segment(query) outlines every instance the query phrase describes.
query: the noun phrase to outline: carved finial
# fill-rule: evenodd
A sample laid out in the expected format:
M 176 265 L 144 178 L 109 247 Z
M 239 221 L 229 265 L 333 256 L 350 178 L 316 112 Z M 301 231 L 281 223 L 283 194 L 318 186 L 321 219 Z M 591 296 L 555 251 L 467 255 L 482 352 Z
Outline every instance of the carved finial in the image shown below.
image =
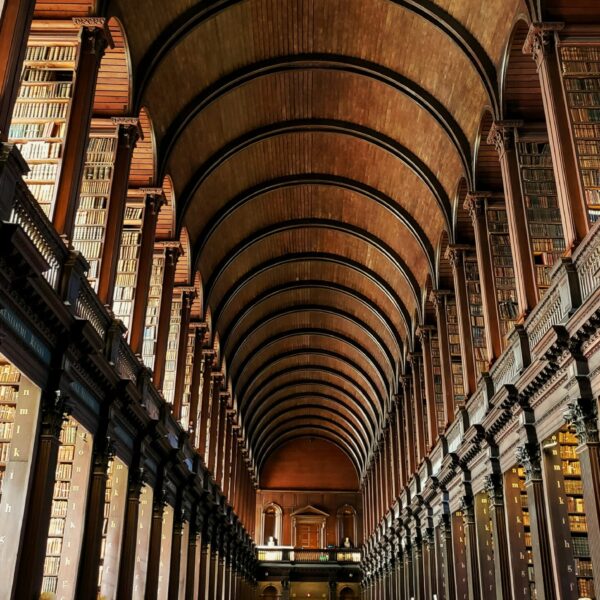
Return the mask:
M 526 478 L 526 483 L 542 479 L 541 461 L 539 448 L 537 444 L 527 443 L 516 448 L 516 458 L 518 463 L 524 467 Z
M 567 409 L 564 414 L 565 421 L 573 428 L 580 444 L 595 443 L 600 442 L 597 420 L 597 409 L 594 401 L 590 402 L 575 401 L 567 404 Z

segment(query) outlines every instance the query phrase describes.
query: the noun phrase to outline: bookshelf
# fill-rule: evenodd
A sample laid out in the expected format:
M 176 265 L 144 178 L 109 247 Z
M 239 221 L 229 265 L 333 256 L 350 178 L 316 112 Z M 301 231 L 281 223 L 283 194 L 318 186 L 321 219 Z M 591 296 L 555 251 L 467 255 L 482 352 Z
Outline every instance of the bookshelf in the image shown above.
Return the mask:
M 525 483 L 525 474 L 523 468 L 519 466 L 514 466 L 507 471 L 504 476 L 504 490 L 506 501 L 506 510 L 507 528 L 510 539 L 509 545 L 511 549 L 511 560 L 513 564 L 514 589 L 518 599 L 531 600 L 537 600 L 533 562 L 533 555 L 528 498 Z
M 455 298 L 449 295 L 446 300 L 446 312 L 448 332 L 449 348 L 449 353 L 451 365 L 452 387 L 455 407 L 459 407 L 465 405 L 465 395 L 461 349 L 457 307 Z
M 142 358 L 144 363 L 148 368 L 153 369 L 154 365 L 156 345 L 158 330 L 161 300 L 162 288 L 165 266 L 165 248 L 155 248 L 154 252 L 147 307 L 142 348 Z
M 494 555 L 494 543 L 493 526 L 490 511 L 490 501 L 487 493 L 483 492 L 476 495 L 474 499 L 475 523 L 477 538 L 477 542 L 482 590 L 486 594 L 490 593 L 490 597 L 496 597 L 496 591 Z
M 130 328 L 136 289 L 142 234 L 142 230 L 145 206 L 144 198 L 128 197 L 125 209 L 123 226 L 115 284 L 113 311 L 116 317 L 122 321 L 127 330 Z
M 92 119 L 82 178 L 79 201 L 73 237 L 73 246 L 83 254 L 89 264 L 88 279 L 96 290 L 100 269 L 100 265 L 105 235 L 106 221 L 111 191 L 118 132 L 117 126 L 110 120 Z
M 71 41 L 65 31 L 59 41 L 34 30 L 29 37 L 21 77 L 20 86 L 12 117 L 9 133 L 9 141 L 17 145 L 30 168 L 25 180 L 31 192 L 49 218 L 52 218 L 57 182 L 61 167 L 62 151 L 65 138 L 75 79 L 75 70 L 78 57 L 79 44 L 74 31 Z
M 0 356 L 0 500 L 2 497 L 2 487 L 4 476 L 10 457 L 10 451 L 11 445 L 15 431 L 15 420 L 19 388 L 21 380 L 21 374 L 13 365 Z
M 439 338 L 436 332 L 432 332 L 431 339 L 431 356 L 434 387 L 434 398 L 437 417 L 438 429 L 439 434 L 443 433 L 446 427 L 446 418 L 443 397 L 442 371 Z
M 456 588 L 456 600 L 468 600 L 469 596 L 468 591 L 466 545 L 463 514 L 462 511 L 457 511 L 452 516 L 452 531 L 454 568 Z
M 559 52 L 563 76 L 563 82 L 580 174 L 588 211 L 588 217 L 591 223 L 600 220 L 600 42 L 595 44 L 575 45 L 562 45 Z
M 113 489 L 113 480 L 115 460 L 110 460 L 108 465 L 103 516 L 102 536 L 101 545 L 100 560 L 98 582 L 98 592 L 100 595 L 104 571 L 104 566 L 106 551 L 106 545 L 111 509 L 111 501 Z
M 516 296 L 516 286 L 514 266 L 509 231 L 508 217 L 506 210 L 503 206 L 492 205 L 487 207 L 486 214 L 492 264 L 494 273 L 495 293 L 498 305 L 498 311 L 502 338 L 503 348 L 507 346 L 507 336 L 513 328 L 518 315 L 518 304 Z
M 553 521 L 553 537 L 559 553 L 563 581 L 573 578 L 572 584 L 576 587 L 579 598 L 595 598 L 594 583 L 589 543 L 586 510 L 583 495 L 583 485 L 581 475 L 581 465 L 576 450 L 579 444 L 576 437 L 566 426 L 543 442 L 545 469 L 548 482 L 548 488 L 556 492 L 556 501 L 550 503 L 550 516 Z
M 168 403 L 173 404 L 174 400 L 175 384 L 177 372 L 177 365 L 179 341 L 181 326 L 182 292 L 176 289 L 173 296 L 171 308 L 170 323 L 167 346 L 164 381 L 162 390 L 164 398 Z
M 531 243 L 538 290 L 541 297 L 549 285 L 551 270 L 556 261 L 565 252 L 565 243 L 553 169 L 550 147 L 544 134 L 530 135 L 519 133 L 517 145 L 522 192 L 527 212 L 528 227 Z
M 184 387 L 181 412 L 181 425 L 185 430 L 189 430 L 191 390 L 193 367 L 193 363 L 195 348 L 196 334 L 194 329 L 190 328 L 187 339 L 186 352 L 185 372 L 184 379 Z
M 430 446 L 428 422 L 428 414 L 427 399 L 425 391 L 426 390 L 425 379 L 425 372 L 423 359 L 421 358 L 418 362 L 418 375 L 420 383 L 423 424 L 423 430 L 425 446 L 426 451 Z
M 46 554 L 43 573 L 42 592 L 56 593 L 59 581 L 59 573 L 63 556 L 63 538 L 65 534 L 68 508 L 72 487 L 72 479 L 74 471 L 75 452 L 78 430 L 78 424 L 72 419 L 68 419 L 63 425 L 60 435 L 60 441 L 56 471 L 56 477 L 53 495 L 50 524 L 47 541 Z
M 477 258 L 474 251 L 465 251 L 465 276 L 469 306 L 469 314 L 471 325 L 473 349 L 477 372 L 479 374 L 487 371 L 489 360 L 487 352 L 486 335 L 481 288 Z

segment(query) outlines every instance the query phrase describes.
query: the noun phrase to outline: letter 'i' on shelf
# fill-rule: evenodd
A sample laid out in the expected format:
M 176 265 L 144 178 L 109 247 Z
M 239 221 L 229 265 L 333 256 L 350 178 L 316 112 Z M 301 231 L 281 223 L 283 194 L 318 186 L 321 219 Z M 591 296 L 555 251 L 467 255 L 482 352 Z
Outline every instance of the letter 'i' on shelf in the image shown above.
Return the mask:
M 79 50 L 79 45 L 76 27 L 70 32 L 61 31 L 61 41 L 57 41 L 48 30 L 38 29 L 34 21 L 28 42 L 18 96 L 13 113 L 9 133 L 9 141 L 16 144 L 28 164 L 30 170 L 25 179 L 30 190 L 48 217 L 52 217 L 57 182 L 60 172 L 63 148 L 75 80 L 75 71 Z
M 105 235 L 106 222 L 112 182 L 117 141 L 117 126 L 109 119 L 92 119 L 86 157 L 81 185 L 79 203 L 73 237 L 73 245 L 75 249 L 80 251 L 89 263 L 88 280 L 96 290 L 100 268 L 100 264 Z
M 142 358 L 144 363 L 148 368 L 152 369 L 154 365 L 157 335 L 161 301 L 162 287 L 164 275 L 165 263 L 165 249 L 162 247 L 155 249 L 153 261 L 145 323 L 142 351 Z
M 564 45 L 560 47 L 560 54 L 565 92 L 569 109 L 570 124 L 573 134 L 581 179 L 588 211 L 588 216 L 591 223 L 600 219 L 600 43 L 593 45 Z
M 68 419 L 63 425 L 60 435 L 60 442 L 56 472 L 56 478 L 52 503 L 50 528 L 48 534 L 42 586 L 42 592 L 56 593 L 58 589 L 60 564 L 63 557 L 63 537 L 65 533 L 65 529 L 69 498 L 71 492 L 73 471 L 73 465 L 75 458 L 75 447 L 78 431 L 78 423 L 72 419 Z
M 489 361 L 487 353 L 485 327 L 481 289 L 478 265 L 476 255 L 474 251 L 467 251 L 465 254 L 465 274 L 472 333 L 474 358 L 476 363 L 478 373 L 480 374 L 487 371 Z
M 2 486 L 4 477 L 10 458 L 10 450 L 14 432 L 14 424 L 16 412 L 21 375 L 17 369 L 0 354 L 0 500 L 2 496 Z

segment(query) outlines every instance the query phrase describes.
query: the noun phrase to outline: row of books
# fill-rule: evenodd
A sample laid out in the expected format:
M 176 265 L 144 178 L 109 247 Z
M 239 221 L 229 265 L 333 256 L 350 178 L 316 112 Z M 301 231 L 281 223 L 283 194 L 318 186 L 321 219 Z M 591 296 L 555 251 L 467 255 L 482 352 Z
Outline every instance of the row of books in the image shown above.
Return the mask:
M 582 155 L 591 155 L 595 156 L 600 155 L 600 140 L 581 140 L 577 142 L 577 151 Z
M 560 47 L 560 56 L 563 61 L 600 61 L 600 47 L 594 46 L 565 45 Z
M 69 106 L 67 103 L 49 101 L 47 102 L 16 102 L 13 114 L 13 119 L 66 119 Z
M 25 59 L 27 61 L 43 61 L 54 62 L 67 61 L 71 62 L 75 60 L 76 56 L 77 48 L 75 45 L 28 45 L 26 52 Z
M 58 462 L 68 462 L 74 460 L 74 445 L 67 445 L 63 444 L 59 447 L 58 456 Z
M 525 153 L 520 155 L 519 161 L 521 166 L 528 167 L 539 167 L 552 168 L 553 164 L 551 155 L 549 152 L 544 154 L 532 154 Z M 536 146 L 539 144 L 535 144 Z
M 72 476 L 72 462 L 61 462 L 57 465 L 56 474 L 56 480 L 70 480 Z
M 112 165 L 97 165 L 93 166 L 85 166 L 83 172 L 83 180 L 110 180 L 112 176 Z
M 530 222 L 530 233 L 533 238 L 543 238 L 552 239 L 553 247 L 557 249 L 562 245 L 563 251 L 565 245 L 563 233 L 562 224 L 554 222 Z
M 8 404 L 0 403 L 0 420 L 6 422 L 10 421 L 14 421 L 16 410 L 16 405 L 12 404 Z
M 29 190 L 36 200 L 40 205 L 48 217 L 50 216 L 51 203 L 54 197 L 55 191 L 55 182 L 45 184 L 28 184 Z
M 65 522 L 65 518 L 54 517 L 50 519 L 49 533 L 48 535 L 52 537 L 59 536 L 63 536 L 64 534 Z
M 21 85 L 26 86 L 29 84 L 50 83 L 70 83 L 73 79 L 73 70 L 59 69 L 50 69 L 27 66 L 22 70 L 21 81 Z
M 600 169 L 596 170 L 596 169 L 591 170 L 586 168 L 582 167 L 581 171 L 583 182 L 585 187 L 600 187 Z
M 47 545 L 46 556 L 60 556 L 62 549 L 62 537 L 48 537 L 47 541 Z
M 58 165 L 54 163 L 42 163 L 30 165 L 29 173 L 26 176 L 26 180 L 43 181 L 49 181 L 54 182 L 58 172 Z
M 594 124 L 600 122 L 600 109 L 594 108 L 570 108 L 571 116 L 574 122 L 583 124 L 590 123 Z
M 10 363 L 0 364 L 0 384 L 18 384 L 20 381 L 20 372 L 14 367 Z
M 523 180 L 527 182 L 554 182 L 554 174 L 551 168 L 545 168 L 547 167 L 539 168 L 523 167 L 521 170 Z
M 100 226 L 90 226 L 88 227 L 84 227 L 76 228 L 74 232 L 74 240 L 79 241 L 93 241 L 102 240 L 104 235 L 104 227 Z M 88 255 L 84 253 L 86 256 Z M 95 253 L 91 254 L 94 255 Z
M 585 508 L 584 501 L 582 497 L 567 496 L 567 508 L 568 512 L 585 513 Z
M 37 141 L 39 142 L 20 143 L 16 145 L 24 159 L 45 159 L 49 158 L 54 159 L 61 158 L 62 143 L 46 142 Z
M 46 85 L 21 85 L 18 96 L 18 98 L 25 99 L 37 99 L 44 100 L 56 98 L 71 98 L 72 82 L 53 81 L 55 82 L 50 82 Z M 49 71 L 40 71 L 46 73 Z
M 568 100 L 572 107 L 583 108 L 598 105 L 600 105 L 600 91 L 595 91 L 593 92 L 572 92 L 568 94 Z M 583 118 L 582 121 L 586 121 Z
M 574 124 L 573 127 L 575 135 L 577 139 L 586 139 L 591 140 L 600 138 L 600 125 L 594 124 Z
M 584 515 L 569 515 L 569 527 L 571 532 L 582 533 L 587 532 L 587 524 L 586 519 Z
M 563 69 L 563 74 L 568 75 L 566 76 L 579 74 L 586 75 L 592 74 L 600 72 L 600 62 L 595 61 L 591 62 L 575 61 L 563 61 L 562 65 Z
M 141 220 L 143 216 L 143 207 L 139 206 L 135 206 L 127 205 L 125 211 L 124 217 L 126 221 Z
M 95 196 L 84 196 L 80 198 L 78 209 L 80 211 L 86 210 L 87 211 L 92 210 L 96 210 L 100 211 L 105 209 L 107 204 L 106 199 L 107 198 Z
M 570 92 L 575 91 L 600 91 L 600 79 L 594 77 L 590 77 L 586 78 L 584 77 L 582 78 L 564 78 L 565 86 L 566 90 Z
M 110 180 L 106 180 L 84 179 L 82 182 L 80 194 L 83 196 L 88 195 L 108 197 L 110 190 Z
M 71 489 L 71 481 L 56 481 L 54 486 L 54 490 L 53 497 L 59 499 L 68 499 Z
M 9 441 L 12 439 L 14 428 L 14 423 L 11 419 L 11 421 L 6 421 L 0 422 L 0 440 L 5 440 Z
M 41 139 L 60 138 L 64 136 L 66 124 L 64 123 L 56 123 L 51 121 L 47 123 L 23 123 L 11 124 L 9 130 L 9 137 L 11 140 L 18 139 Z
M 82 210 L 81 209 L 77 211 L 76 218 L 76 225 L 82 226 L 93 225 L 105 225 L 106 212 L 104 209 L 100 209 Z

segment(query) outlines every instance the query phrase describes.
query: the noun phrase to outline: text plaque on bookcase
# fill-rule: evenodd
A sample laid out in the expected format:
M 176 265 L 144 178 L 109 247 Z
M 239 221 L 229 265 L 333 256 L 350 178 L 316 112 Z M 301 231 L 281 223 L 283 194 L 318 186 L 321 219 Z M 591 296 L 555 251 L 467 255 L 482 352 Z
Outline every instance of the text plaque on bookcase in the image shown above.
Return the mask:
M 117 126 L 109 119 L 92 119 L 86 157 L 81 185 L 79 204 L 77 212 L 73 240 L 74 248 L 80 251 L 89 263 L 88 279 L 96 290 L 105 235 L 106 221 L 111 191 L 118 131 Z
M 579 43 L 566 42 L 560 45 L 559 54 L 561 61 L 564 88 L 579 167 L 590 223 L 600 220 L 600 38 Z
M 16 144 L 30 168 L 25 180 L 31 192 L 47 215 L 52 218 L 57 182 L 61 166 L 62 154 L 75 80 L 75 73 L 79 52 L 78 30 L 71 25 L 68 29 L 43 29 L 41 23 L 34 21 L 28 41 L 18 94 L 13 113 L 9 133 L 9 141 Z

